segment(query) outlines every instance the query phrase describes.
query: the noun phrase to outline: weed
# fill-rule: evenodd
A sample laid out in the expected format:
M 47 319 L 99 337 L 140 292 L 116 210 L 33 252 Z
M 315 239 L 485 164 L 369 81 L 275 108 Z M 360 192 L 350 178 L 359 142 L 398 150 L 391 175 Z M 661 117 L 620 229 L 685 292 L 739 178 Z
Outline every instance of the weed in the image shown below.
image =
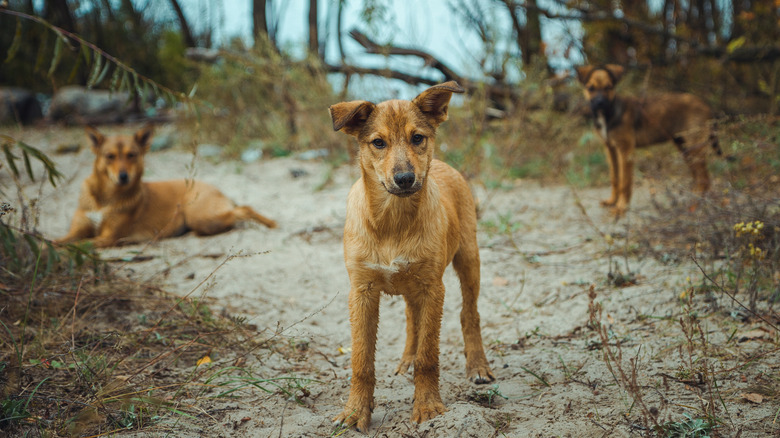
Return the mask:
M 508 400 L 508 397 L 501 393 L 500 389 L 498 384 L 493 384 L 489 389 L 485 390 L 476 390 L 471 393 L 468 398 L 471 401 L 486 407 L 490 408 L 494 408 L 496 397 L 506 400 Z
M 682 421 L 665 423 L 658 428 L 659 436 L 667 438 L 709 438 L 715 426 L 709 419 L 701 418 L 693 418 L 685 412 L 686 419 Z

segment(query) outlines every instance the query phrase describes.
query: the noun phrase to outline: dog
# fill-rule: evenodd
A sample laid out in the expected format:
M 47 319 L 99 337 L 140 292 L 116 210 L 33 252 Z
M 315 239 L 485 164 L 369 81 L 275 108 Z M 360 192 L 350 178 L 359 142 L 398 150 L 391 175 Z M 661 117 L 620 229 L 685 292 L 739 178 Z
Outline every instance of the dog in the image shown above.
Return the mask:
M 395 374 L 403 374 L 412 366 L 414 370 L 414 399 L 411 420 L 420 423 L 445 412 L 439 390 L 439 341 L 445 289 L 441 278 L 450 262 L 459 276 L 463 302 L 460 316 L 465 347 L 467 377 L 480 384 L 495 380 L 483 349 L 477 305 L 480 283 L 480 262 L 476 234 L 476 207 L 469 187 L 461 174 L 443 162 L 433 159 L 437 127 L 447 119 L 449 102 L 453 93 L 465 92 L 456 82 L 450 81 L 427 89 L 411 101 L 391 100 L 376 104 L 366 101 L 341 102 L 329 108 L 334 130 L 356 137 L 359 147 L 358 157 L 361 176 L 349 191 L 344 232 L 344 258 L 350 281 L 349 305 L 352 345 L 352 374 L 350 394 L 343 412 L 334 418 L 334 423 L 368 430 L 374 405 L 376 336 L 379 314 L 380 293 L 403 296 L 406 304 L 406 344 Z
M 131 136 L 105 136 L 93 127 L 87 127 L 86 132 L 95 156 L 92 173 L 82 184 L 78 206 L 72 220 L 69 232 L 54 243 L 64 244 L 85 240 L 100 248 L 177 236 L 192 231 L 200 235 L 211 235 L 229 230 L 239 221 L 254 221 L 271 228 L 276 227 L 276 223 L 247 206 L 237 206 L 213 186 L 203 182 L 185 179 L 143 183 L 144 157 L 149 150 L 153 127 L 144 126 Z
M 706 165 L 706 144 L 710 145 L 718 155 L 722 155 L 712 122 L 713 113 L 710 107 L 700 98 L 688 93 L 669 93 L 641 99 L 630 97 L 617 96 L 615 88 L 624 72 L 624 67 L 613 64 L 602 66 L 580 66 L 576 68 L 578 79 L 584 87 L 584 93 L 595 119 L 596 131 L 605 143 L 612 190 L 610 198 L 601 202 L 603 206 L 612 207 L 612 213 L 617 217 L 623 216 L 631 199 L 635 148 L 648 146 L 672 140 L 682 154 L 694 180 L 694 190 L 698 193 L 705 193 L 711 185 Z

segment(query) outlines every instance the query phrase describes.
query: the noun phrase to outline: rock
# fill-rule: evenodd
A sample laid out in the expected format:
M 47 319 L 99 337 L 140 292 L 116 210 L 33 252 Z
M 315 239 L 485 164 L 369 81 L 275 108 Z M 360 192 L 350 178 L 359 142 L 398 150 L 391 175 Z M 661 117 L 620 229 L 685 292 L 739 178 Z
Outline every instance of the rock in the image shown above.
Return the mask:
M 222 147 L 218 145 L 210 144 L 201 144 L 197 146 L 197 153 L 202 157 L 217 157 L 221 155 L 222 151 Z
M 174 135 L 171 133 L 165 133 L 163 134 L 159 134 L 154 136 L 151 143 L 150 148 L 151 151 L 159 151 L 171 148 L 174 144 Z
M 21 88 L 13 87 L 0 87 L 0 126 L 8 125 L 16 123 L 25 125 L 33 123 L 43 117 L 41 105 L 33 92 Z
M 243 151 L 241 155 L 241 159 L 243 162 L 250 163 L 254 162 L 262 158 L 263 153 L 262 149 L 251 148 Z
M 298 154 L 297 158 L 301 160 L 310 160 L 327 157 L 329 154 L 329 150 L 322 148 L 324 149 L 317 149 L 305 151 L 299 154 Z
M 46 118 L 53 122 L 63 122 L 67 124 L 91 124 L 120 123 L 137 113 L 135 106 L 127 93 L 113 93 L 107 90 L 88 89 L 80 86 L 66 86 L 61 88 L 54 94 Z

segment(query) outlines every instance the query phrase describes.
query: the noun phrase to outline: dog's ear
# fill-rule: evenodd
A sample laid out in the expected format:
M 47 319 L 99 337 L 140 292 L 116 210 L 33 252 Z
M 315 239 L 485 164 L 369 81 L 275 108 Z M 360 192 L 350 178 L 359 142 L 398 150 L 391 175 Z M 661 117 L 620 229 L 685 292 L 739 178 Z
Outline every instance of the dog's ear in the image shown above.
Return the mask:
M 152 136 L 154 129 L 153 125 L 148 124 L 139 129 L 134 135 L 134 140 L 139 147 L 145 152 L 148 152 L 151 143 L 150 140 Z
M 90 141 L 93 152 L 97 154 L 105 140 L 105 136 L 101 133 L 95 128 L 93 126 L 87 125 L 85 129 L 87 136 Z
M 603 67 L 612 75 L 613 79 L 614 77 L 615 84 L 618 82 L 623 75 L 625 71 L 624 67 L 619 65 L 613 64 L 608 64 Z
M 584 65 L 575 67 L 577 74 L 578 79 L 583 85 L 586 84 L 589 78 L 595 67 L 591 65 Z
M 329 111 L 332 119 L 334 131 L 341 131 L 350 135 L 357 136 L 371 114 L 375 108 L 375 104 L 367 101 L 351 101 L 349 102 L 343 102 L 329 106 Z
M 425 90 L 411 101 L 428 117 L 429 122 L 433 125 L 437 126 L 448 118 L 448 106 L 453 93 L 464 93 L 465 91 L 456 81 L 449 81 L 444 83 L 433 86 Z

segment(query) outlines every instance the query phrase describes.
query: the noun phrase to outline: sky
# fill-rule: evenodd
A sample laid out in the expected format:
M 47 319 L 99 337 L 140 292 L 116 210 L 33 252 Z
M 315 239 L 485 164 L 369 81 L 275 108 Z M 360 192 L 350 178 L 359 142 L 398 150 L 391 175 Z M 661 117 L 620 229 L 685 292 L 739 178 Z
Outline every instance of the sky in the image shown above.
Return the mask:
M 391 42 L 395 45 L 420 49 L 430 53 L 463 75 L 477 79 L 483 78 L 478 61 L 484 54 L 485 48 L 477 34 L 452 9 L 453 0 L 402 0 L 380 1 L 388 7 L 385 19 L 376 21 L 373 27 L 362 18 L 361 10 L 364 0 L 347 0 L 342 29 L 346 32 L 354 28 L 362 30 L 380 42 Z M 196 27 L 214 25 L 216 44 L 225 43 L 236 36 L 251 42 L 251 0 L 180 0 L 188 17 Z M 279 17 L 279 45 L 294 54 L 302 54 L 306 47 L 308 0 L 272 0 L 274 10 L 270 15 Z M 388 66 L 435 79 L 442 77 L 438 71 L 424 68 L 418 59 L 397 57 L 390 61 L 376 55 L 365 55 L 362 48 L 348 36 L 343 37 L 348 63 L 369 67 Z M 554 67 L 565 68 L 572 62 L 557 55 L 564 50 L 560 41 L 566 38 L 567 32 L 582 33 L 576 22 L 570 30 L 563 29 L 560 24 L 542 21 L 543 38 L 548 47 L 547 54 Z M 319 9 L 322 38 L 327 37 L 326 59 L 334 63 L 338 61 L 335 23 L 328 21 L 328 8 L 335 8 L 338 0 L 320 0 Z M 492 22 L 498 29 L 506 29 L 506 35 L 497 35 L 500 47 L 512 44 L 511 22 L 499 2 L 482 0 L 481 4 L 493 7 Z M 509 80 L 516 81 L 522 74 L 517 67 L 510 71 Z M 386 85 L 392 90 L 401 86 L 390 82 Z

